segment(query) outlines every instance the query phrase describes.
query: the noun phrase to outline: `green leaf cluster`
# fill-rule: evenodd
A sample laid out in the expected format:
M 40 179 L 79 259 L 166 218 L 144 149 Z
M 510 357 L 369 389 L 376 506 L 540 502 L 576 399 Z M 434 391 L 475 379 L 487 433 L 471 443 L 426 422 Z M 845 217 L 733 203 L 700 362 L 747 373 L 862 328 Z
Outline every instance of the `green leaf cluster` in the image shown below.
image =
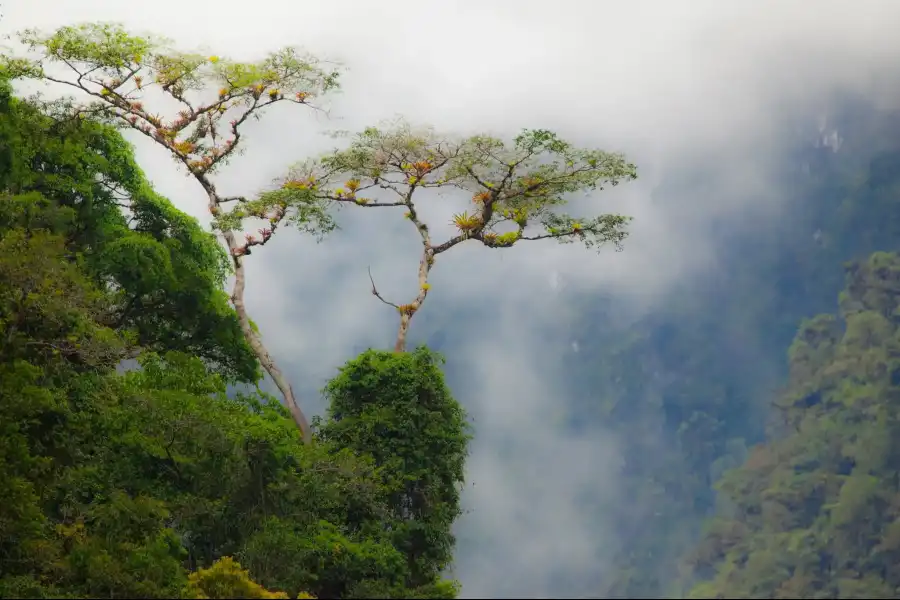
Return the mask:
M 321 437 L 337 447 L 350 449 L 372 459 L 382 484 L 389 493 L 387 522 L 393 544 L 404 554 L 410 572 L 406 583 L 411 587 L 419 587 L 433 581 L 450 563 L 455 540 L 451 526 L 460 513 L 460 489 L 464 479 L 464 469 L 469 433 L 464 410 L 450 395 L 440 370 L 441 357 L 426 348 L 421 347 L 407 353 L 369 350 L 346 364 L 324 390 L 329 402 L 328 420 L 320 429 Z
M 82 265 L 97 284 L 108 284 L 116 299 L 104 321 L 116 329 L 131 331 L 144 348 L 188 351 L 218 365 L 231 379 L 248 381 L 258 378 L 257 362 L 245 341 L 222 286 L 228 273 L 228 259 L 215 237 L 202 229 L 196 220 L 175 209 L 170 202 L 153 191 L 134 159 L 133 150 L 116 130 L 90 120 L 54 120 L 35 106 L 12 97 L 7 83 L 0 85 L 0 197 L 0 233 L 14 228 L 33 229 L 41 226 L 66 239 L 66 256 Z
M 417 190 L 450 188 L 471 193 L 478 214 L 483 218 L 484 243 L 491 247 L 510 247 L 521 239 L 554 239 L 563 243 L 578 241 L 590 247 L 611 243 L 618 249 L 627 234 L 628 217 L 612 214 L 577 219 L 561 211 L 576 193 L 588 193 L 637 178 L 636 167 L 619 154 L 593 149 L 578 148 L 548 130 L 524 130 L 510 142 L 484 135 L 461 138 L 439 135 L 429 128 L 417 128 L 400 120 L 382 128 L 370 127 L 350 137 L 348 147 L 296 165 L 285 180 L 285 189 L 303 188 L 296 196 L 308 204 L 312 198 L 373 206 L 361 193 L 389 190 L 388 201 L 410 206 L 417 201 Z M 503 233 L 498 229 L 511 224 L 518 228 L 518 237 L 498 239 Z M 528 230 L 529 223 L 541 226 L 535 231 Z

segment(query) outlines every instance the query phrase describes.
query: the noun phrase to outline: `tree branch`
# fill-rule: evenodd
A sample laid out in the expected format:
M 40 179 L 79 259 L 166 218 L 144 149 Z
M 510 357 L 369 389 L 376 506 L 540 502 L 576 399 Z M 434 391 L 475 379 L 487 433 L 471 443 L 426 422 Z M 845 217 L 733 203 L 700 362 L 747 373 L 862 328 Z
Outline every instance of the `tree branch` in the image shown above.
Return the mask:
M 396 304 L 386 300 L 378 291 L 372 275 L 370 266 L 367 267 L 368 273 L 372 287 L 371 292 L 377 298 L 383 303 L 387 305 L 391 306 L 400 311 L 400 306 Z

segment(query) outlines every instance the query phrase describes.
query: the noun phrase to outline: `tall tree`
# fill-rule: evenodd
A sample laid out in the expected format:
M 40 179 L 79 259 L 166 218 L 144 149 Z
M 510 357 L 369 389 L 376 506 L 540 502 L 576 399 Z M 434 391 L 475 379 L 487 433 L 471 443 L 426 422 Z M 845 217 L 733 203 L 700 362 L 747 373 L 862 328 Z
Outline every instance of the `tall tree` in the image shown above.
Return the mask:
M 8 75 L 51 82 L 75 89 L 89 101 L 56 103 L 64 118 L 95 116 L 139 132 L 168 150 L 176 161 L 198 182 L 207 196 L 209 211 L 217 220 L 229 212 L 229 204 L 239 199 L 219 193 L 212 176 L 240 149 L 243 138 L 243 127 L 250 118 L 258 118 L 275 104 L 286 103 L 309 106 L 314 98 L 336 87 L 338 74 L 292 48 L 284 48 L 257 62 L 237 62 L 217 56 L 207 56 L 169 49 L 163 39 L 132 35 L 120 27 L 103 23 L 60 28 L 49 35 L 29 29 L 18 36 L 35 56 L 25 58 L 5 57 L 3 66 Z M 295 397 L 293 389 L 269 353 L 248 314 L 244 299 L 245 281 L 244 258 L 253 246 L 263 246 L 282 223 L 292 223 L 304 230 L 320 234 L 334 227 L 322 205 L 276 206 L 270 212 L 253 215 L 268 220 L 269 226 L 240 243 L 234 219 L 218 220 L 220 230 L 229 251 L 235 279 L 231 297 L 243 333 L 262 366 L 274 380 L 306 441 L 311 441 L 312 431 Z M 178 115 L 170 119 L 145 104 L 153 101 L 153 92 L 160 92 L 179 107 Z
M 547 130 L 525 130 L 510 143 L 483 134 L 459 139 L 398 122 L 385 129 L 371 127 L 354 136 L 348 148 L 295 166 L 283 180 L 280 189 L 263 193 L 245 208 L 254 213 L 280 206 L 317 206 L 323 202 L 371 208 L 400 208 L 417 231 L 422 247 L 418 270 L 418 294 L 408 303 L 394 303 L 383 298 L 372 279 L 372 294 L 400 314 L 394 351 L 404 351 L 411 319 L 422 306 L 430 290 L 429 276 L 438 256 L 470 239 L 490 248 L 509 248 L 522 242 L 553 239 L 563 243 L 580 242 L 589 248 L 610 243 L 620 250 L 629 218 L 615 213 L 579 219 L 559 211 L 568 203 L 568 194 L 596 190 L 636 178 L 636 168 L 621 155 L 598 150 L 577 148 Z M 457 190 L 470 196 L 472 208 L 453 215 L 456 233 L 445 240 L 432 240 L 431 229 L 418 213 L 422 193 Z M 386 191 L 387 199 L 376 196 Z
M 295 49 L 281 50 L 259 63 L 241 63 L 168 50 L 156 39 L 133 36 L 113 25 L 85 25 L 62 28 L 49 35 L 27 30 L 20 38 L 38 58 L 8 58 L 4 67 L 15 76 L 33 78 L 73 87 L 92 99 L 86 104 L 63 104 L 65 114 L 96 114 L 138 131 L 162 145 L 197 180 L 207 195 L 210 212 L 228 247 L 236 279 L 231 296 L 245 337 L 262 365 L 276 383 L 306 441 L 311 441 L 312 431 L 291 386 L 266 349 L 244 305 L 245 275 L 243 261 L 258 246 L 265 245 L 282 222 L 292 223 L 305 232 L 322 235 L 336 226 L 327 208 L 343 204 L 371 207 L 401 207 L 416 229 L 422 245 L 418 271 L 419 292 L 409 304 L 386 301 L 372 281 L 372 293 L 400 314 L 394 351 L 404 352 L 411 319 L 425 302 L 430 286 L 428 279 L 437 256 L 470 239 L 492 248 L 509 248 L 521 242 L 554 239 L 560 242 L 580 241 L 589 247 L 612 243 L 620 250 L 629 218 L 615 213 L 582 219 L 560 212 L 571 193 L 598 189 L 636 178 L 636 167 L 619 154 L 577 148 L 547 130 L 525 130 L 510 143 L 485 135 L 457 139 L 400 123 L 385 130 L 370 127 L 354 138 L 348 148 L 294 167 L 276 190 L 264 192 L 252 200 L 219 194 L 211 177 L 234 154 L 242 139 L 241 126 L 273 104 L 285 101 L 309 106 L 311 98 L 336 87 L 337 73 L 323 70 L 314 60 L 301 58 Z M 430 229 L 417 212 L 418 191 L 459 190 L 471 195 L 473 210 L 456 214 L 452 221 L 458 232 L 443 241 L 432 240 Z M 144 93 L 154 86 L 175 100 L 183 110 L 171 121 L 144 107 Z M 238 234 L 247 218 L 267 219 L 268 226 L 238 242 Z M 368 190 L 393 194 L 387 202 L 361 196 Z M 44 69 L 48 65 L 64 66 L 71 75 L 68 79 Z M 204 98 L 204 92 L 214 85 L 220 88 L 215 98 Z
M 128 330 L 136 334 L 137 350 L 181 350 L 202 357 L 231 381 L 257 381 L 259 364 L 242 335 L 239 323 L 222 289 L 227 270 L 227 257 L 213 235 L 205 233 L 197 221 L 180 212 L 166 199 L 155 193 L 134 160 L 132 148 L 115 129 L 89 119 L 53 121 L 31 104 L 12 97 L 9 83 L 0 82 L 0 188 L 12 194 L 0 204 L 0 232 L 23 226 L 26 230 L 47 228 L 65 237 L 69 257 L 78 257 L 98 285 L 104 285 L 114 293 L 115 301 L 105 317 L 105 324 L 120 332 Z

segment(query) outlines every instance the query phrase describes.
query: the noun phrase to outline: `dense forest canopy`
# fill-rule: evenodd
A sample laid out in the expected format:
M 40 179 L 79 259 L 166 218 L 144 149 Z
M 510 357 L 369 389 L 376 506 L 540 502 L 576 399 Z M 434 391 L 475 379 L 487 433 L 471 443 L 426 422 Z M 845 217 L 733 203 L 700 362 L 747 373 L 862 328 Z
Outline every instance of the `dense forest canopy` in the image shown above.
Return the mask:
M 310 594 L 317 597 L 454 597 L 457 584 L 440 578 L 449 561 L 467 438 L 464 414 L 445 386 L 437 357 L 424 348 L 405 354 L 372 351 L 350 362 L 328 388 L 338 401 L 322 428 L 327 434 L 318 444 L 304 446 L 284 407 L 262 392 L 226 396 L 226 383 L 255 383 L 259 371 L 221 287 L 228 263 L 214 237 L 153 192 L 117 130 L 90 120 L 59 121 L 13 96 L 4 81 L 0 117 L 2 202 L 0 206 L 0 340 L 0 480 L 0 597 L 283 597 Z M 410 379 L 400 388 L 382 396 L 386 378 L 401 371 Z M 427 439 L 403 424 L 423 421 L 437 433 Z M 136 356 L 140 368 L 123 371 L 116 366 Z M 382 399 L 373 415 L 372 397 Z
M 840 315 L 821 314 L 803 323 L 790 349 L 790 384 L 776 403 L 771 442 L 753 448 L 742 467 L 727 472 L 716 486 L 721 492 L 720 507 L 688 561 L 698 575 L 711 581 L 696 585 L 691 597 L 802 598 L 894 598 L 900 585 L 893 567 L 898 561 L 897 516 L 898 503 L 897 456 L 898 425 L 895 404 L 900 375 L 897 321 L 900 311 L 900 255 L 881 252 L 847 267 L 847 286 L 840 296 Z
M 560 212 L 571 194 L 634 179 L 636 171 L 621 155 L 577 147 L 542 129 L 506 141 L 488 136 L 456 137 L 398 122 L 363 130 L 331 154 L 299 163 L 255 197 L 231 197 L 216 188 L 214 176 L 240 144 L 243 122 L 276 102 L 310 108 L 337 85 L 337 74 L 287 48 L 256 64 L 176 52 L 110 26 L 86 26 L 24 36 L 44 62 L 5 56 L 0 91 L 0 481 L 0 597 L 188 597 L 455 598 L 460 592 L 452 562 L 474 548 L 455 539 L 471 428 L 446 383 L 442 358 L 426 347 L 406 348 L 410 322 L 430 293 L 435 257 L 464 242 L 490 253 L 539 239 L 617 247 L 626 237 L 629 218 L 614 213 L 582 218 Z M 857 98 L 842 97 L 829 115 L 841 141 L 791 139 L 778 187 L 791 201 L 783 216 L 764 231 L 718 230 L 725 268 L 705 279 L 676 285 L 665 307 L 636 319 L 616 319 L 615 301 L 591 289 L 566 304 L 579 344 L 564 360 L 569 383 L 587 392 L 565 410 L 573 437 L 597 426 L 617 433 L 623 465 L 611 497 L 579 499 L 596 510 L 596 549 L 597 576 L 580 582 L 552 572 L 556 596 L 585 593 L 593 597 L 891 598 L 900 595 L 900 580 L 891 572 L 900 557 L 895 407 L 898 376 L 900 124 L 896 114 Z M 370 273 L 372 295 L 395 311 L 400 324 L 393 351 L 367 350 L 346 362 L 322 391 L 328 411 L 307 423 L 289 380 L 266 350 L 238 287 L 225 287 L 229 276 L 265 257 L 267 240 L 290 225 L 309 235 L 324 235 L 339 225 L 334 208 L 397 210 L 420 246 L 416 294 L 406 301 L 387 299 Z M 151 187 L 120 128 L 163 147 L 207 194 L 215 231 L 208 232 Z M 61 102 L 16 96 L 10 78 L 54 79 L 53 61 L 76 64 L 71 84 L 83 95 Z M 453 216 L 451 237 L 437 237 L 417 203 L 437 189 L 465 192 L 469 208 Z M 186 108 L 169 123 L 141 96 L 152 80 Z M 461 348 L 453 332 L 455 315 L 433 334 L 450 356 Z M 468 374 L 447 369 L 446 377 L 458 395 L 467 390 Z M 280 398 L 258 388 L 265 373 L 275 379 Z

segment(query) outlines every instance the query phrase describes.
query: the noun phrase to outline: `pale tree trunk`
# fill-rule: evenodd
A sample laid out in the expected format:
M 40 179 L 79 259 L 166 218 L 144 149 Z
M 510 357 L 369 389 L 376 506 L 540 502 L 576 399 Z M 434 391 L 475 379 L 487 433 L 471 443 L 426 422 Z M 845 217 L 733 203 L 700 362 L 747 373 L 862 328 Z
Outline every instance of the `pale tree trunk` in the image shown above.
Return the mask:
M 262 342 L 260 335 L 255 331 L 251 325 L 244 301 L 244 294 L 246 282 L 246 275 L 243 263 L 243 257 L 235 253 L 239 246 L 233 231 L 224 229 L 223 235 L 233 262 L 235 279 L 232 291 L 231 300 L 235 309 L 243 335 L 250 346 L 261 365 L 270 376 L 281 393 L 294 421 L 300 430 L 304 443 L 308 444 L 312 442 L 312 431 L 308 421 L 299 406 L 291 386 Z M 215 215 L 219 211 L 220 200 L 212 184 L 201 180 L 208 194 L 210 211 Z
M 405 313 L 401 315 L 401 318 L 394 350 L 395 352 L 400 353 L 405 352 L 407 334 L 411 318 L 411 314 Z
M 433 265 L 435 252 L 430 246 L 427 236 L 425 239 L 425 250 L 421 259 L 418 274 L 418 279 L 419 291 L 416 298 L 411 304 L 401 307 L 401 316 L 394 351 L 398 353 L 405 352 L 407 336 L 411 320 L 413 316 L 423 303 L 428 293 L 428 276 Z

